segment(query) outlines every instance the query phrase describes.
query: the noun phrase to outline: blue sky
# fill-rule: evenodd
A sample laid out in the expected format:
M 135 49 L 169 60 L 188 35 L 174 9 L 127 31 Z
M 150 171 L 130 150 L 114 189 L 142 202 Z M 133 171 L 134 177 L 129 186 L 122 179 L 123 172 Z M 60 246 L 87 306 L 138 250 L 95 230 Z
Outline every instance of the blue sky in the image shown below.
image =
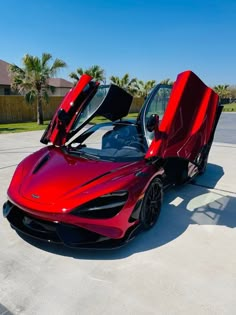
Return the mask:
M 236 84 L 236 1 L 232 0 L 127 0 L 91 0 L 87 1 L 73 0 L 42 0 L 38 1 L 26 0 L 9 0 L 1 3 L 0 35 L 0 58 L 10 63 L 21 65 L 21 60 L 25 53 L 40 56 L 42 52 L 50 52 L 54 58 L 58 57 L 66 62 L 68 67 L 59 73 L 60 77 L 68 78 L 69 73 L 79 67 L 86 68 L 92 65 L 97 64 L 104 68 L 108 79 L 112 75 L 122 76 L 128 72 L 130 76 L 145 80 L 154 79 L 158 81 L 167 78 L 175 80 L 177 74 L 188 69 L 192 70 L 204 80 L 207 85 L 228 84 Z

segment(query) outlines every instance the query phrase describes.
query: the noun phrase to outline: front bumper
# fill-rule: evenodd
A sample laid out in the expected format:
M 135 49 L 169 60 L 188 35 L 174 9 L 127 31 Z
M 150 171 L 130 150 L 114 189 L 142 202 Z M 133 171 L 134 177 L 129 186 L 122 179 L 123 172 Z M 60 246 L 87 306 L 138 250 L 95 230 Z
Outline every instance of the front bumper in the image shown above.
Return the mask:
M 34 238 L 44 241 L 63 244 L 70 247 L 83 248 L 90 248 L 105 249 L 121 247 L 135 237 L 141 229 L 140 225 L 135 225 L 128 229 L 122 239 L 113 239 L 82 228 L 74 225 L 62 223 L 55 221 L 53 222 L 39 219 L 30 215 L 9 202 L 6 202 L 3 207 L 3 214 L 8 220 L 12 227 L 17 231 Z

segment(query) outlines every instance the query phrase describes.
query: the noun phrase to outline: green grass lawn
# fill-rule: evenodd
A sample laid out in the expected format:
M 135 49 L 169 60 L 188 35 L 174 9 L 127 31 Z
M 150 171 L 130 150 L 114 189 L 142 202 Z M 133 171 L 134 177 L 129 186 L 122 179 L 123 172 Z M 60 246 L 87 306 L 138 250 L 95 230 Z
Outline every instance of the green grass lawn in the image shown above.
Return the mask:
M 91 124 L 96 124 L 100 123 L 109 122 L 109 120 L 104 117 L 100 116 L 97 116 L 93 118 L 91 122 Z M 128 119 L 136 119 L 138 114 L 139 113 L 132 113 L 128 114 L 125 118 L 124 116 L 123 120 Z
M 45 121 L 44 124 L 45 125 L 37 125 L 37 123 L 35 122 L 16 123 L 8 124 L 0 124 L 0 134 L 7 133 L 14 133 L 31 131 L 42 130 L 46 129 L 47 125 L 48 125 L 49 121 Z M 105 122 L 109 121 L 107 119 L 101 116 L 96 116 L 91 122 L 92 124 L 96 124 Z M 130 113 L 126 118 L 130 119 L 134 119 L 136 118 L 138 113 Z
M 233 103 L 229 104 L 225 104 L 223 110 L 223 111 L 228 112 L 235 112 L 236 110 L 236 103 Z
M 44 130 L 47 126 L 49 122 L 50 121 L 46 121 L 45 120 L 44 125 L 39 125 L 35 122 L 16 123 L 8 124 L 0 124 L 0 134 L 3 133 L 14 133 L 31 131 L 40 130 Z
M 10 124 L 0 124 L 0 134 L 7 133 L 14 133 L 31 131 L 40 130 L 44 130 L 47 126 L 49 122 L 50 121 L 46 121 L 45 120 L 44 125 L 39 125 L 38 126 L 36 122 L 14 123 Z M 223 110 L 223 111 L 228 112 L 236 112 L 236 103 L 232 103 L 230 104 L 225 104 Z M 91 122 L 92 124 L 96 124 L 105 122 L 109 121 L 107 119 L 101 116 L 96 116 Z M 139 113 L 130 113 L 127 117 L 123 118 L 132 119 L 136 119 L 138 114 Z

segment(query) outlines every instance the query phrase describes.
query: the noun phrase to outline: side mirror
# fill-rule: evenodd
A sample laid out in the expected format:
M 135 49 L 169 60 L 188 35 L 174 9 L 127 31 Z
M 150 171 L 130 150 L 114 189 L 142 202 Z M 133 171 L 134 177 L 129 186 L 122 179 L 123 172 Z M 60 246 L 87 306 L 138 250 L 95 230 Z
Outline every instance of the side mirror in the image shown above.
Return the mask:
M 155 130 L 155 129 L 158 130 L 159 128 L 159 115 L 155 114 L 152 114 L 148 119 L 147 124 L 146 122 L 146 127 L 149 132 L 151 132 Z

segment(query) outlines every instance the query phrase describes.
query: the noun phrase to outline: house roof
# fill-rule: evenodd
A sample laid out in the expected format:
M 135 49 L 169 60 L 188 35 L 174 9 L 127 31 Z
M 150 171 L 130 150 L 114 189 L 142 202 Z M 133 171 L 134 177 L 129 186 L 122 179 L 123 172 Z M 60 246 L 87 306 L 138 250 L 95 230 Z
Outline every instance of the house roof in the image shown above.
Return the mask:
M 8 67 L 10 64 L 0 59 L 0 85 L 11 85 L 11 83 L 8 71 Z M 73 83 L 64 79 L 60 78 L 50 78 L 48 82 L 49 84 L 50 85 L 57 88 L 71 88 L 73 87 Z
M 71 88 L 73 87 L 73 83 L 64 79 L 60 78 L 50 78 L 48 82 L 49 85 L 54 87 L 58 87 Z
M 10 85 L 11 83 L 8 71 L 8 67 L 10 64 L 0 59 L 0 85 Z

